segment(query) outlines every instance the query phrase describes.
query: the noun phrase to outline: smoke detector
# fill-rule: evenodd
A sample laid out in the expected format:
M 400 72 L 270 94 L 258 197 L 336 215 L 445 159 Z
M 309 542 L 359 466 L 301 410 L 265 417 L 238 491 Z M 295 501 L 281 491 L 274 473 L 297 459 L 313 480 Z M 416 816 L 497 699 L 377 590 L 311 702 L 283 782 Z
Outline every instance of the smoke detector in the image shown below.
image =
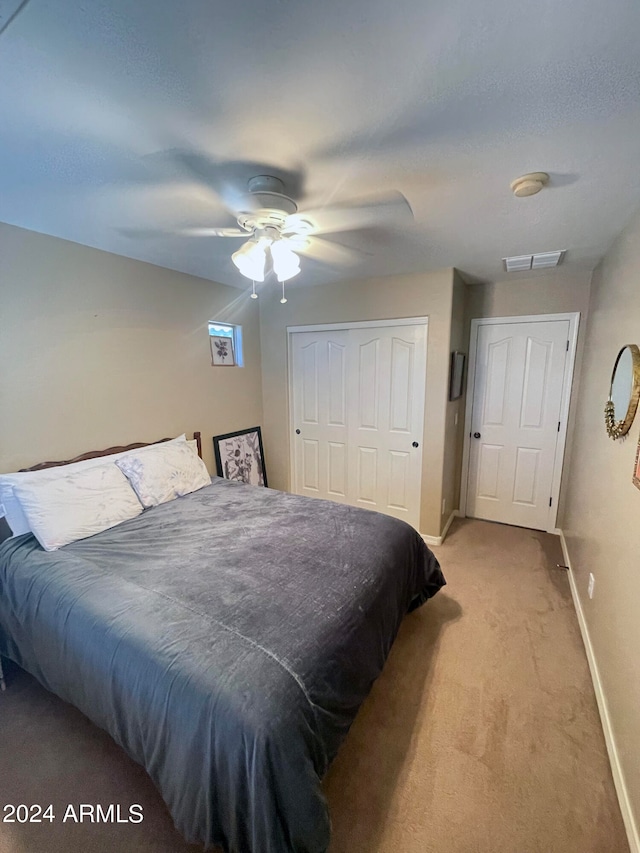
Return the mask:
M 533 195 L 539 192 L 549 181 L 549 175 L 543 172 L 527 173 L 511 182 L 510 186 L 513 192 L 516 197 L 525 197 Z

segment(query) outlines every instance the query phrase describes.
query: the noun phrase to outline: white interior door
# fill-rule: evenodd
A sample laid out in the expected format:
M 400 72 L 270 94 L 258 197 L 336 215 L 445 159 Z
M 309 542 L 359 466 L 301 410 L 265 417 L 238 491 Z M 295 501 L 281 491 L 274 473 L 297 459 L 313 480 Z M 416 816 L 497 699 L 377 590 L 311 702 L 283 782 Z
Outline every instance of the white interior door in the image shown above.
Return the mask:
M 291 335 L 291 390 L 293 461 L 293 489 L 296 493 L 335 500 L 380 511 L 403 519 L 417 528 L 419 523 L 426 360 L 426 325 L 342 329 L 333 331 L 297 332 Z
M 547 529 L 551 498 L 569 339 L 569 319 L 480 325 L 478 329 L 470 433 L 467 502 L 467 515 L 474 517 L 537 529 Z

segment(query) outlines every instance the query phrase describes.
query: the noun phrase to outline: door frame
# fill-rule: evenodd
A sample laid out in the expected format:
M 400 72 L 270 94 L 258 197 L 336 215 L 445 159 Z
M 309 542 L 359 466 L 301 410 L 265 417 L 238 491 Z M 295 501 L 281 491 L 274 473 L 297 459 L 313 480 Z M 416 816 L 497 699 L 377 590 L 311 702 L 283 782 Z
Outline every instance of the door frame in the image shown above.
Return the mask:
M 305 332 L 326 331 L 345 330 L 355 328 L 373 328 L 399 326 L 420 325 L 424 325 L 428 327 L 428 316 L 418 317 L 389 319 L 365 321 L 344 322 L 332 323 L 324 323 L 312 325 L 303 325 L 287 326 L 288 343 L 290 343 L 290 335 L 296 333 Z M 289 345 L 289 352 L 292 350 Z
M 475 376 L 478 334 L 480 326 L 536 322 L 569 321 L 569 356 L 565 363 L 560 412 L 560 425 L 555 452 L 551 494 L 552 504 L 549 508 L 547 518 L 546 531 L 552 533 L 557 532 L 556 524 L 568 425 L 568 419 L 575 363 L 580 316 L 580 312 L 481 318 L 471 319 L 469 350 L 469 363 L 465 412 L 463 453 L 460 495 L 460 515 L 465 518 L 469 483 L 469 467 L 471 424 L 475 386 Z
M 345 322 L 287 326 L 287 403 L 289 428 L 287 437 L 289 445 L 289 457 L 288 490 L 293 493 L 293 480 L 295 468 L 295 446 L 292 438 L 295 427 L 292 402 L 293 358 L 292 335 L 296 333 L 344 330 L 359 328 L 373 328 L 418 325 L 425 325 L 425 344 L 426 352 L 425 375 L 425 385 L 429 363 L 429 319 L 427 315 L 417 317 L 399 318 Z M 421 471 L 418 517 L 420 517 L 422 506 L 422 473 Z M 423 413 L 423 437 L 422 442 L 424 446 L 424 430 L 426 418 L 426 392 Z

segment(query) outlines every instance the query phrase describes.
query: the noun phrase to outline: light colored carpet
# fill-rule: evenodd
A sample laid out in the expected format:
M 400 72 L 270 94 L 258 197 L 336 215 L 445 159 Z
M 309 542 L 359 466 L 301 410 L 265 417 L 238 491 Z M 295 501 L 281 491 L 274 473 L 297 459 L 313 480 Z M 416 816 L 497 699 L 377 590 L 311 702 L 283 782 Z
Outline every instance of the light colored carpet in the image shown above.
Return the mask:
M 324 784 L 335 829 L 330 853 L 627 853 L 628 848 L 616 798 L 584 651 L 564 572 L 554 567 L 562 559 L 557 539 L 547 534 L 470 520 L 457 521 L 444 545 L 435 549 L 450 585 L 428 604 L 406 618 L 384 672 L 361 711 Z M 60 815 L 67 803 L 142 803 L 145 817 L 142 824 L 0 824 L 0 853 L 135 852 L 184 853 L 201 849 L 184 843 L 175 831 L 164 806 L 146 774 L 79 713 L 44 691 L 28 675 L 12 670 L 9 692 L 0 696 L 0 803 L 54 803 Z
M 472 520 L 457 520 L 443 546 L 435 549 L 449 585 L 425 606 L 406 618 L 385 670 L 358 716 L 325 782 L 335 829 L 332 853 L 627 853 L 628 845 L 615 793 L 589 671 L 565 572 L 556 568 L 563 560 L 557 537 L 535 531 Z

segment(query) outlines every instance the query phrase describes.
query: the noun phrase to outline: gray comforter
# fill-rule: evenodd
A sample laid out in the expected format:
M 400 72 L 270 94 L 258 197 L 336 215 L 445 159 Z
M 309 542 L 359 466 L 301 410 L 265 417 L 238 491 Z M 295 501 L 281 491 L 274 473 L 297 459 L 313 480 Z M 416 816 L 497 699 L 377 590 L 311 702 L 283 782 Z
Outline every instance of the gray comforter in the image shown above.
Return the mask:
M 53 553 L 45 553 L 30 534 L 0 545 L 0 650 L 107 731 L 152 776 L 184 837 L 238 853 L 325 853 L 331 826 L 319 783 L 382 667 L 404 614 L 437 592 L 445 582 L 436 560 L 410 525 L 380 514 L 214 478 L 210 487 L 147 511 L 137 518 Z

